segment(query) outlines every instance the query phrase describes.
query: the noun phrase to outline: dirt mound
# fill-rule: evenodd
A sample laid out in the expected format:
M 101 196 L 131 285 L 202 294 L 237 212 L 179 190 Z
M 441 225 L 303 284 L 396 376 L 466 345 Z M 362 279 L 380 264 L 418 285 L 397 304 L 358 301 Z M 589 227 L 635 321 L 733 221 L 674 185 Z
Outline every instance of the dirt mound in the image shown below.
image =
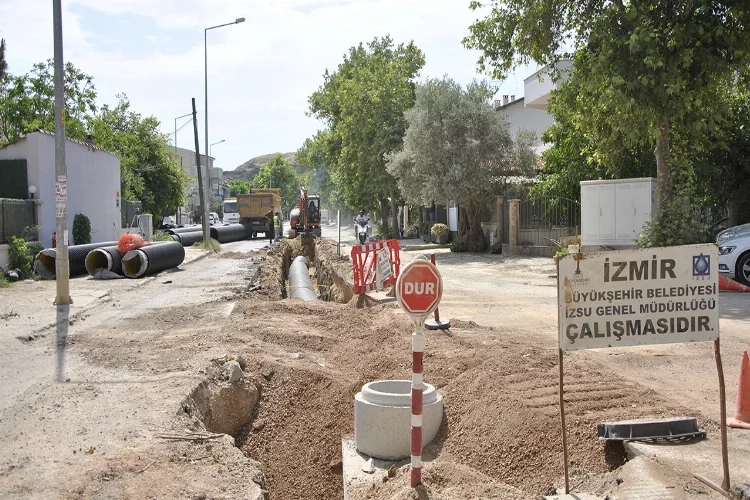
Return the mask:
M 410 486 L 410 469 L 408 465 L 397 469 L 394 477 L 388 478 L 384 474 L 383 482 L 353 488 L 349 493 L 350 498 L 360 500 L 419 500 L 427 498 L 432 498 L 446 500 L 459 500 L 478 499 L 527 500 L 529 495 L 468 467 L 452 462 L 444 461 L 436 463 L 425 463 L 422 474 L 423 485 L 415 489 Z
M 236 329 L 261 340 L 263 353 L 273 352 L 276 358 L 259 360 L 253 370 L 268 374 L 252 428 L 246 432 L 243 449 L 251 457 L 263 462 L 272 498 L 341 498 L 343 478 L 333 465 L 340 459 L 342 437 L 353 432 L 353 398 L 364 383 L 377 379 L 409 379 L 411 372 L 411 322 L 392 304 L 362 309 L 333 303 L 267 302 L 259 309 L 260 301 L 242 303 Z M 425 449 L 425 457 L 434 457 L 434 467 L 446 462 L 459 464 L 532 496 L 543 494 L 563 476 L 557 381 L 558 372 L 556 351 L 529 346 L 511 332 L 501 332 L 462 322 L 457 330 L 426 333 L 425 378 L 445 396 L 444 422 L 435 441 Z M 652 392 L 570 355 L 566 363 L 566 406 L 572 474 L 603 473 L 625 461 L 621 451 L 606 450 L 596 437 L 596 424 L 600 421 L 686 413 L 663 402 Z M 451 476 L 435 474 L 424 483 L 445 498 L 461 494 Z M 384 498 L 400 498 L 400 489 L 383 490 Z

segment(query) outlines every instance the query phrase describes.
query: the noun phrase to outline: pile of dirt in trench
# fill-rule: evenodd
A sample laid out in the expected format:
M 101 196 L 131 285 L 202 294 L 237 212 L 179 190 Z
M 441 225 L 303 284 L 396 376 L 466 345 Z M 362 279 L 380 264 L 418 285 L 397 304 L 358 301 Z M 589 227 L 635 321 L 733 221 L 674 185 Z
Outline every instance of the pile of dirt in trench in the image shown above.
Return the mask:
M 391 305 L 356 310 L 355 301 L 347 304 L 249 300 L 239 305 L 233 326 L 239 334 L 257 339 L 253 349 L 244 353 L 250 368 L 265 374 L 261 398 L 253 423 L 239 439 L 246 455 L 263 463 L 271 498 L 341 498 L 343 491 L 340 465 L 341 437 L 353 434 L 353 398 L 364 383 L 379 379 L 408 379 L 411 375 L 411 323 Z M 455 320 L 451 332 L 428 332 L 425 359 L 425 381 L 436 386 L 444 396 L 445 418 L 437 439 L 424 451 L 425 458 L 436 457 L 434 464 L 460 464 L 534 497 L 546 492 L 552 483 L 559 484 L 563 472 L 557 386 L 557 349 L 541 349 L 522 342 L 523 332 L 485 329 Z M 606 453 L 596 436 L 596 424 L 606 420 L 686 414 L 687 410 L 671 407 L 652 392 L 571 356 L 566 362 L 566 403 L 571 471 L 572 475 L 605 472 L 624 462 L 622 453 Z M 441 487 L 463 480 L 461 474 L 441 476 Z M 377 489 L 352 498 L 379 498 Z M 382 485 L 384 499 L 394 486 Z M 501 492 L 484 498 L 507 498 Z

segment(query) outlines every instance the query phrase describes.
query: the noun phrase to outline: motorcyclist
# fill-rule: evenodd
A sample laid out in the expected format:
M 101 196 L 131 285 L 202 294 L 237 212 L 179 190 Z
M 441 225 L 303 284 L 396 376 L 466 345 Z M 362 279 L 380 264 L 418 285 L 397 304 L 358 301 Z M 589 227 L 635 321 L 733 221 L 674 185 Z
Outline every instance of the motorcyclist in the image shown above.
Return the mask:
M 367 224 L 368 220 L 366 216 L 366 212 L 363 208 L 359 213 L 355 220 L 356 223 L 363 226 Z

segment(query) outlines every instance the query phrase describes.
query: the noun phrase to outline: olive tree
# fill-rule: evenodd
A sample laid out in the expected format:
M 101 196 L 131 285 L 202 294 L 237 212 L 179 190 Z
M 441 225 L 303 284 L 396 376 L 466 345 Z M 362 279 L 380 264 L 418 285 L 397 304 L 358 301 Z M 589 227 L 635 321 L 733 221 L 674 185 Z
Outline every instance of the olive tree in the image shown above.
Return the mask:
M 429 204 L 433 199 L 458 201 L 460 218 L 459 236 L 467 249 L 477 251 L 485 250 L 488 243 L 481 229 L 481 220 L 487 200 L 502 192 L 507 176 L 530 174 L 537 160 L 530 146 L 536 138 L 532 135 L 522 133 L 514 143 L 505 115 L 496 111 L 487 101 L 493 92 L 486 83 L 472 83 L 466 89 L 448 77 L 441 79 L 431 79 L 417 86 L 415 106 L 405 113 L 407 125 L 403 150 L 387 157 L 388 171 L 398 179 L 399 186 L 407 199 L 414 203 Z

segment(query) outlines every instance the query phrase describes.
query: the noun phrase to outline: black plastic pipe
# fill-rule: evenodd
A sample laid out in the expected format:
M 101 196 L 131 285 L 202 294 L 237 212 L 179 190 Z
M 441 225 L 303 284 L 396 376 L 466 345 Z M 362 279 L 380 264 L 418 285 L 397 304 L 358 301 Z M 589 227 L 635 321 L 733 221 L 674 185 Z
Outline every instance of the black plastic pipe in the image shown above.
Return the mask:
M 125 276 L 131 278 L 136 278 L 156 273 L 179 266 L 184 261 L 185 255 L 185 250 L 182 244 L 175 242 L 160 242 L 160 243 L 136 249 L 130 251 L 122 257 L 122 271 Z
M 210 229 L 210 233 L 211 237 L 221 243 L 226 243 L 249 239 L 252 233 L 251 227 L 240 224 L 231 224 L 226 226 L 212 226 Z
M 90 251 L 100 248 L 116 245 L 118 242 L 113 241 L 107 242 L 68 246 L 69 276 L 73 277 L 87 273 L 86 264 L 86 257 Z M 56 279 L 56 248 L 47 248 L 39 252 L 36 257 L 39 262 L 37 270 L 43 279 Z
M 121 256 L 116 245 L 91 250 L 86 257 L 85 262 L 86 271 L 93 277 L 98 269 L 105 269 L 120 275 L 122 275 Z
M 202 231 L 201 225 L 192 225 L 190 226 L 180 227 L 165 229 L 162 231 L 172 234 L 179 234 L 192 232 L 197 231 Z
M 289 270 L 289 278 L 290 298 L 298 298 L 307 301 L 312 301 L 317 300 L 317 296 L 313 287 L 309 274 L 307 259 L 303 256 L 298 256 L 293 261 Z
M 202 230 L 192 231 L 194 232 L 181 233 L 178 235 L 174 235 L 180 238 L 178 241 L 185 247 L 188 247 L 203 240 L 203 234 Z

